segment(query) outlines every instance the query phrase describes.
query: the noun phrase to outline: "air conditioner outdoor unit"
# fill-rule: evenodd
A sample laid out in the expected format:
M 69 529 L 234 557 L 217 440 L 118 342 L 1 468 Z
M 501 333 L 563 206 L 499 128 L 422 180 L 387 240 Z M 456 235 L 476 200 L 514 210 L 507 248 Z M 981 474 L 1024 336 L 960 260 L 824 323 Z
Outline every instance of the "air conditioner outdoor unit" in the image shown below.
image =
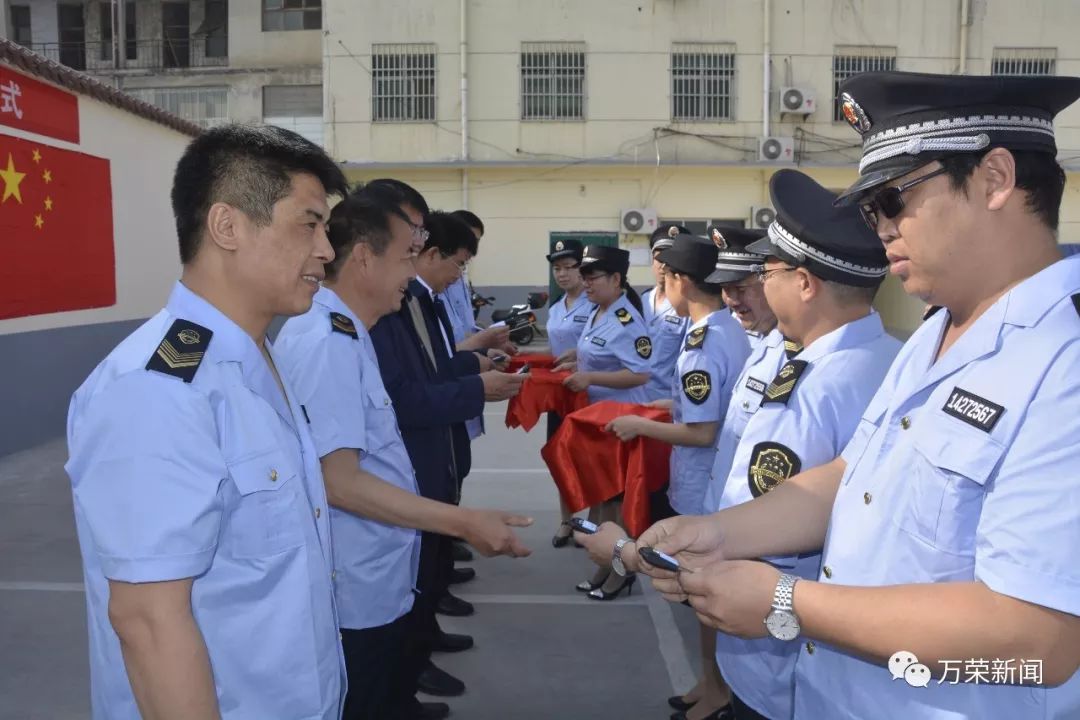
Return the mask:
M 632 208 L 630 209 L 622 210 L 620 214 L 620 228 L 623 233 L 630 234 L 643 234 L 650 235 L 657 228 L 658 222 L 657 212 L 653 209 L 649 208 Z
M 782 87 L 780 90 L 780 110 L 782 113 L 805 114 L 812 114 L 816 109 L 816 98 L 814 93 L 810 88 L 802 87 Z
M 766 229 L 772 223 L 775 218 L 776 214 L 773 208 L 766 206 L 752 206 L 750 213 L 749 222 L 751 227 L 761 229 Z
M 781 136 L 759 137 L 759 145 L 758 162 L 785 163 L 794 162 L 794 138 Z

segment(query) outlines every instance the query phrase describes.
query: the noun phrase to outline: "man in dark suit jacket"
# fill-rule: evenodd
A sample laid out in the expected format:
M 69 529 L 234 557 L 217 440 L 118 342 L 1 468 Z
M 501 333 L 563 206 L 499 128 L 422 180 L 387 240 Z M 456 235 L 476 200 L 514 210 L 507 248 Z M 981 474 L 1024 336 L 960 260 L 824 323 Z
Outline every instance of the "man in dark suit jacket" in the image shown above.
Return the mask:
M 471 454 L 465 421 L 482 413 L 485 400 L 503 400 L 516 394 L 524 378 L 496 371 L 490 359 L 477 352 L 454 352 L 452 328 L 445 310 L 434 296 L 456 279 L 476 248 L 476 239 L 466 225 L 442 213 L 432 213 L 428 219 L 431 232 L 415 261 L 418 279 L 413 281 L 401 310 L 381 319 L 370 331 L 385 387 L 393 402 L 405 445 L 413 464 L 420 494 L 435 500 L 456 502 L 459 483 L 471 467 Z M 411 638 L 412 670 L 425 691 L 437 690 L 443 694 L 461 694 L 465 685 L 429 662 L 437 637 L 446 640 L 435 619 L 435 606 L 447 590 L 448 576 L 453 567 L 449 538 L 425 532 L 422 537 L 420 569 L 417 582 L 420 593 L 414 606 L 417 626 Z

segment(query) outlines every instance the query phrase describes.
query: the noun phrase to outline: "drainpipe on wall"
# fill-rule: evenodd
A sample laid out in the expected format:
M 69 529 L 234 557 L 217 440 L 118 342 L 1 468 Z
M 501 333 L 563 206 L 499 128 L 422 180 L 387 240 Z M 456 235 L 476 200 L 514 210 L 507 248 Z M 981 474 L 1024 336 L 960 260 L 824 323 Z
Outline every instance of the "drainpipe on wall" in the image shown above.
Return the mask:
M 762 58 L 763 66 L 763 103 L 762 136 L 767 137 L 770 133 L 770 96 L 771 74 L 771 61 L 770 26 L 771 4 L 770 0 L 764 0 L 763 7 L 763 54 Z
M 466 165 L 469 159 L 468 89 L 467 72 L 467 0 L 459 0 L 460 8 L 460 39 L 459 43 L 460 65 L 460 100 L 461 110 L 460 121 L 461 143 L 461 162 Z M 461 209 L 469 209 L 469 183 L 467 166 L 463 166 L 461 173 Z
M 970 0 L 961 0 L 959 39 L 959 74 L 966 74 L 967 70 L 968 39 L 970 24 Z

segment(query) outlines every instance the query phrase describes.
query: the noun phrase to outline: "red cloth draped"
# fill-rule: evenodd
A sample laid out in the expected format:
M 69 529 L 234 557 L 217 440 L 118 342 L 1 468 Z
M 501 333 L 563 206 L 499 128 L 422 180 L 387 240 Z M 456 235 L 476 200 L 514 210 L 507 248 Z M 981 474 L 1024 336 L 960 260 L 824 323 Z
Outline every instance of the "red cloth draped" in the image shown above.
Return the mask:
M 542 415 L 547 412 L 555 412 L 561 415 L 568 415 L 588 404 L 587 393 L 571 391 L 563 386 L 563 380 L 572 374 L 565 371 L 557 373 L 549 369 L 534 367 L 530 370 L 529 377 L 522 386 L 519 394 L 510 400 L 507 407 L 505 423 L 508 428 L 523 427 L 527 433 L 536 425 Z
M 508 372 L 517 372 L 524 364 L 529 364 L 531 369 L 543 368 L 548 369 L 554 368 L 555 360 L 554 356 L 547 354 L 524 354 L 520 353 L 511 357 L 509 363 Z
M 622 442 L 614 434 L 604 431 L 605 425 L 617 417 L 630 414 L 668 423 L 672 418 L 667 410 L 611 401 L 602 401 L 567 415 L 556 433 L 540 451 L 564 500 L 573 513 L 624 494 L 622 512 L 625 530 L 633 536 L 637 536 L 650 526 L 649 494 L 663 488 L 669 478 L 670 445 L 650 438 L 639 437 L 629 442 Z

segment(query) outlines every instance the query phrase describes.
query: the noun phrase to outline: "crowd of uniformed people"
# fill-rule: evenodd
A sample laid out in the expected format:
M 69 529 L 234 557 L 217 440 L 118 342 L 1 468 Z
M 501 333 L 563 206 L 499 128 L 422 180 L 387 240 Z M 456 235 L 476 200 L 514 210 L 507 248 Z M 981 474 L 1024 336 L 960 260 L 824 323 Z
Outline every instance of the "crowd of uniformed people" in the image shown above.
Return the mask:
M 574 532 L 566 502 L 551 544 L 585 546 L 598 570 L 576 587 L 594 600 L 615 600 L 644 573 L 668 601 L 689 605 L 701 623 L 702 674 L 692 691 L 669 698 L 675 720 L 1080 718 L 1080 572 L 1075 558 L 1080 536 L 1080 260 L 1061 260 L 1056 235 L 1065 177 L 1057 161 L 1052 119 L 1080 95 L 1080 78 L 945 76 L 893 72 L 859 74 L 841 86 L 843 114 L 864 141 L 858 181 L 838 195 L 797 170 L 778 170 L 768 184 L 777 219 L 765 230 L 713 226 L 700 238 L 680 226 L 660 227 L 650 239 L 656 285 L 640 297 L 628 283 L 629 252 L 561 239 L 546 256 L 562 294 L 551 303 L 547 328 L 556 368 L 591 403 L 613 400 L 670 411 L 669 423 L 629 412 L 606 426 L 620 442 L 644 436 L 672 446 L 668 485 L 651 499 L 653 525 L 635 539 L 622 531 L 620 496 L 588 509 L 596 533 Z M 94 718 L 401 720 L 447 717 L 449 705 L 418 700 L 417 693 L 456 696 L 465 684 L 434 664 L 433 653 L 468 650 L 473 639 L 441 630 L 437 616 L 474 612 L 451 588 L 475 573 L 454 563 L 480 554 L 528 555 L 512 528 L 532 523 L 526 516 L 459 505 L 485 403 L 514 397 L 528 376 L 504 372 L 513 347 L 505 327 L 476 326 L 465 273 L 485 230 L 473 213 L 432 211 L 415 188 L 387 178 L 349 188 L 338 166 L 312 143 L 277 127 L 222 126 L 195 138 L 177 165 L 172 195 L 183 271 L 164 309 L 119 345 L 74 394 L 68 420 L 69 463 L 87 591 Z M 930 307 L 923 323 L 904 344 L 888 334 L 871 303 L 889 272 Z M 948 680 L 950 664 L 978 662 L 1015 672 Z M 277 316 L 289 317 L 272 344 L 266 334 Z M 641 550 L 659 552 L 671 566 L 644 561 Z M 549 414 L 549 437 L 563 419 Z

